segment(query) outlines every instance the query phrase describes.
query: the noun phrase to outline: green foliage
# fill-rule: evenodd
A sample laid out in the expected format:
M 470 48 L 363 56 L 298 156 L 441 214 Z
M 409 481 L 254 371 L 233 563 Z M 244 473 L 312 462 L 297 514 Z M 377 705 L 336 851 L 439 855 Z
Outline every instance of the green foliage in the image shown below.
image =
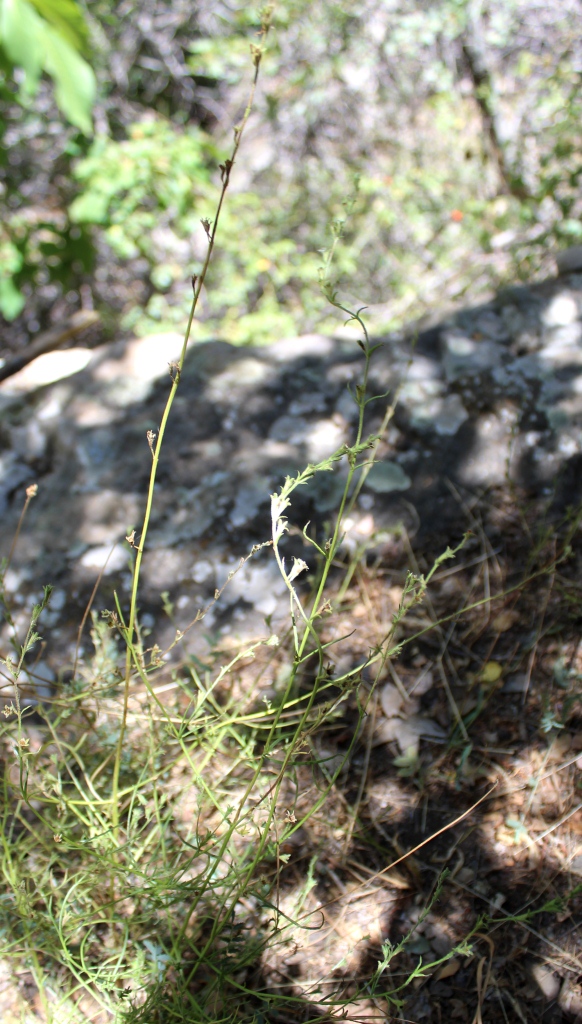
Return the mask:
M 0 44 L 10 62 L 25 72 L 20 94 L 21 101 L 25 102 L 35 94 L 42 73 L 45 72 L 53 79 L 57 103 L 68 121 L 87 135 L 92 131 L 91 112 L 95 96 L 95 76 L 90 66 L 82 55 L 88 48 L 87 27 L 81 10 L 73 0 L 0 0 Z
M 509 68 L 504 53 L 518 17 L 512 8 L 496 13 L 487 27 L 486 41 L 493 85 L 487 100 L 501 119 L 522 108 L 530 111 L 503 145 L 512 183 L 526 181 L 527 191 L 515 195 L 499 177 L 476 106 L 474 90 L 460 84 L 455 70 L 468 24 L 468 5 L 460 0 L 382 14 L 381 32 L 368 41 L 367 25 L 348 4 L 324 7 L 295 0 L 281 9 L 271 68 L 263 82 L 263 109 L 258 115 L 258 139 L 247 139 L 247 157 L 258 169 L 244 175 L 225 215 L 227 229 L 209 277 L 209 291 L 199 312 L 198 336 L 220 336 L 236 343 L 266 343 L 275 337 L 336 326 L 315 287 L 321 242 L 357 172 L 361 178 L 359 200 L 350 224 L 349 247 L 339 255 L 335 273 L 344 292 L 356 304 L 362 295 L 372 305 L 371 326 L 377 331 L 394 328 L 438 301 L 462 296 L 468 288 L 488 289 L 539 269 L 550 249 L 576 241 L 582 234 L 579 193 L 580 91 L 567 46 L 550 68 L 541 53 L 520 50 Z M 124 325 L 141 332 L 179 325 L 189 304 L 189 275 L 199 267 L 200 219 L 211 207 L 216 191 L 217 147 L 209 136 L 160 117 L 133 125 L 123 140 L 101 139 L 75 172 L 80 189 L 71 216 L 103 233 L 118 259 L 146 258 L 153 292 L 144 305 L 124 314 Z M 187 64 L 195 81 L 209 87 L 222 83 L 235 88 L 243 73 L 253 21 L 247 8 L 233 11 L 218 35 L 202 35 L 189 43 Z M 162 145 L 177 180 L 164 182 L 156 171 Z M 297 149 L 273 150 L 284 124 Z M 343 132 L 337 133 L 333 96 L 347 109 Z M 382 66 L 388 60 L 395 86 L 388 92 Z M 368 45 L 366 75 L 360 84 L 362 44 Z M 195 163 L 195 186 L 182 180 Z M 508 69 L 512 92 L 501 80 Z
M 99 226 L 114 253 L 122 260 L 143 256 L 149 261 L 152 284 L 156 291 L 145 310 L 133 309 L 124 320 L 125 326 L 143 330 L 159 329 L 160 322 L 172 325 L 182 322 L 190 300 L 190 274 L 200 269 L 200 253 L 206 236 L 200 223 L 217 201 L 216 168 L 223 154 L 207 133 L 195 128 L 181 129 L 165 119 L 158 118 L 133 124 L 125 141 L 96 138 L 87 157 L 78 163 L 74 174 L 81 188 L 69 211 L 73 223 Z M 272 205 L 266 206 L 254 192 L 235 193 L 228 209 L 224 211 L 224 240 L 210 275 L 211 286 L 206 312 L 212 328 L 234 342 L 266 341 L 275 329 L 291 334 L 304 297 L 295 293 L 305 283 L 312 295 L 319 259 L 314 252 L 307 259 L 293 240 L 281 237 L 284 212 Z M 164 301 L 164 294 L 177 285 L 177 290 Z
M 45 209 L 39 211 L 25 208 L 6 214 L 0 226 L 0 313 L 9 321 L 20 314 L 25 304 L 24 286 L 57 281 L 65 288 L 71 287 L 80 276 L 91 268 L 93 259 L 93 249 L 87 231 L 81 227 L 70 223 L 62 211 Z
M 156 119 L 135 124 L 130 130 L 128 139 L 120 143 L 101 137 L 95 141 L 87 157 L 77 165 L 75 175 L 85 188 L 71 206 L 70 213 L 73 221 L 105 224 L 107 240 L 122 257 L 148 251 L 148 240 L 143 236 L 161 223 L 164 217 L 174 219 L 192 230 L 197 224 L 196 217 L 200 215 L 200 202 L 207 197 L 211 163 L 218 164 L 219 152 L 209 136 L 196 128 L 178 133 L 169 122 Z
M 96 91 L 95 76 L 85 57 L 88 53 L 88 30 L 82 10 L 74 0 L 0 0 L 0 99 L 6 111 L 16 98 L 22 106 L 22 118 L 33 119 L 34 99 L 42 73 L 52 77 L 56 102 L 69 123 L 88 136 L 92 131 L 91 113 Z M 22 180 L 12 172 L 3 139 L 8 123 L 6 117 L 0 117 L 0 167 L 4 170 L 3 195 L 5 203 L 0 223 L 0 312 L 6 320 L 12 320 L 23 311 L 25 304 L 25 287 L 56 281 L 69 288 L 91 267 L 92 252 L 87 233 L 70 224 L 64 212 L 50 204 L 43 208 L 26 200 L 21 192 Z M 16 69 L 20 70 L 20 90 L 15 95 L 12 84 Z
M 256 25 L 256 14 L 252 7 L 246 5 L 240 8 L 232 10 L 228 33 L 209 36 L 201 36 L 192 40 L 188 47 L 189 55 L 187 63 L 195 78 L 205 81 L 226 81 L 230 84 L 237 84 L 247 72 L 248 64 L 248 40 Z
M 75 0 L 30 0 L 31 4 L 46 21 L 55 28 L 64 39 L 77 51 L 87 54 L 89 50 L 89 37 L 87 25 L 82 11 Z
M 228 225 L 199 313 L 198 337 L 219 336 L 236 343 L 267 343 L 275 337 L 336 327 L 316 288 L 319 249 L 356 172 L 362 177 L 359 200 L 350 225 L 349 245 L 335 266 L 338 282 L 351 302 L 369 301 L 372 330 L 394 329 L 440 302 L 456 301 L 470 288 L 475 298 L 499 285 L 548 268 L 548 252 L 582 239 L 580 78 L 571 44 L 574 26 L 552 22 L 554 50 L 550 61 L 539 39 L 520 20 L 528 5 L 494 4 L 480 23 L 489 80 L 478 87 L 468 79 L 462 51 L 475 16 L 466 0 L 442 0 L 434 4 L 373 5 L 369 18 L 350 4 L 291 0 L 275 13 L 278 21 L 269 69 L 263 81 L 253 136 L 245 141 L 247 165 L 226 214 Z M 131 126 L 115 124 L 113 137 L 100 137 L 74 172 L 79 193 L 71 208 L 71 222 L 106 240 L 117 261 L 140 260 L 140 276 L 146 272 L 150 289 L 142 304 L 123 310 L 123 326 L 140 332 L 177 327 L 189 306 L 189 276 L 198 269 L 204 239 L 199 223 L 212 207 L 216 195 L 221 141 L 184 123 L 186 115 L 166 100 Z M 74 0 L 1 0 L 0 9 L 13 34 L 3 48 L 25 68 L 24 98 L 50 64 L 55 45 L 63 59 L 54 75 L 57 97 L 70 121 L 87 131 L 91 103 L 73 63 L 87 55 L 87 29 Z M 185 73 L 222 103 L 239 88 L 256 24 L 252 9 L 236 6 L 191 38 L 183 39 Z M 0 258 L 0 310 L 10 319 L 23 308 L 22 281 L 31 280 L 29 251 L 9 228 L 7 212 Z M 503 181 L 477 103 L 483 99 L 504 131 L 499 139 L 507 177 Z M 42 31 L 42 46 L 23 46 L 23 24 Z M 67 231 L 63 231 L 62 261 L 86 271 L 88 258 L 69 260 Z M 98 8 L 102 26 L 116 38 L 115 13 Z
M 15 283 L 18 274 L 23 268 L 23 254 L 11 240 L 4 230 L 0 228 L 0 311 L 7 320 L 12 320 L 22 311 L 25 301 L 24 296 Z

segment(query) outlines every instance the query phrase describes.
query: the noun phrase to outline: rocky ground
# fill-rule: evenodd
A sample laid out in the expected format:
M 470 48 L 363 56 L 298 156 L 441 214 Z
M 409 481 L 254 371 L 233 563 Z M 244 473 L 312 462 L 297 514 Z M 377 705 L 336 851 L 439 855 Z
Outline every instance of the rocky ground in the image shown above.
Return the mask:
M 384 338 L 372 364 L 371 392 L 389 396 L 370 405 L 369 430 L 378 427 L 387 401 L 398 398 L 396 413 L 380 451 L 381 462 L 370 476 L 347 528 L 347 539 L 380 541 L 402 521 L 410 536 L 453 544 L 471 524 L 469 507 L 479 495 L 512 485 L 529 498 L 545 498 L 557 516 L 579 500 L 582 486 L 582 273 L 570 273 L 536 286 L 508 289 L 485 305 L 466 309 L 421 332 Z M 70 654 L 79 614 L 102 567 L 105 575 L 95 607 L 111 606 L 113 588 L 126 600 L 130 578 L 127 533 L 140 528 L 151 458 L 146 433 L 157 430 L 169 386 L 168 365 L 182 346 L 179 335 L 165 334 L 89 348 L 78 347 L 46 354 L 0 385 L 2 416 L 0 495 L 4 525 L 2 547 L 7 554 L 28 484 L 39 484 L 6 580 L 23 625 L 42 584 L 56 587 L 45 623 L 47 665 L 56 673 Z M 288 475 L 327 456 L 349 438 L 358 411 L 348 392 L 361 375 L 363 360 L 351 327 L 334 337 L 311 335 L 277 342 L 266 349 L 239 349 L 218 341 L 190 348 L 162 456 L 153 522 L 144 563 L 143 620 L 150 628 L 160 620 L 160 593 L 167 591 L 176 609 L 176 623 L 160 623 L 162 647 L 175 627 L 183 628 L 254 544 L 270 539 L 269 496 Z M 202 654 L 214 631 L 255 634 L 266 615 L 285 614 L 284 585 L 268 552 L 261 552 L 237 575 L 205 621 L 207 640 L 189 633 L 187 648 Z M 342 489 L 341 473 L 319 475 L 301 494 L 291 516 L 299 528 L 315 516 L 320 522 L 335 508 Z
M 354 804 L 354 782 L 363 771 L 360 816 L 379 841 L 406 850 L 464 810 L 495 779 L 501 787 L 485 806 L 477 828 L 461 826 L 412 862 L 408 875 L 390 875 L 391 893 L 351 902 L 316 935 L 307 955 L 322 977 L 343 959 L 361 971 L 388 934 L 395 942 L 418 918 L 424 900 L 420 879 L 451 864 L 454 884 L 445 914 L 434 912 L 422 923 L 407 956 L 441 955 L 463 936 L 480 911 L 526 905 L 532 893 L 563 893 L 582 873 L 578 780 L 582 737 L 578 718 L 549 719 L 564 706 L 543 696 L 548 679 L 558 695 L 580 679 L 580 653 L 563 608 L 579 586 L 574 575 L 565 590 L 542 582 L 525 592 L 522 607 L 508 602 L 455 638 L 445 666 L 464 719 L 478 713 L 475 684 L 487 695 L 487 711 L 472 730 L 473 755 L 482 759 L 465 772 L 443 744 L 455 726 L 442 674 L 447 643 L 413 647 L 383 686 L 368 750 L 355 756 L 344 784 L 345 799 Z M 393 613 L 402 592 L 402 570 L 427 566 L 447 544 L 456 545 L 467 530 L 473 532 L 460 557 L 466 574 L 440 574 L 437 613 L 446 614 L 487 564 L 492 574 L 479 577 L 484 593 L 512 580 L 536 544 L 533 523 L 545 523 L 544 543 L 551 546 L 582 493 L 582 270 L 572 255 L 568 272 L 540 284 L 509 289 L 480 307 L 461 309 L 445 321 L 383 339 L 373 361 L 371 392 L 389 396 L 369 405 L 369 430 L 377 428 L 387 403 L 397 398 L 395 414 L 355 509 L 345 523 L 347 553 L 365 549 L 375 573 L 362 581 L 360 603 L 349 606 L 338 622 L 339 633 L 362 627 L 364 651 L 375 620 Z M 218 341 L 190 348 L 166 440 L 144 565 L 140 623 L 162 650 L 209 604 L 204 621 L 188 631 L 169 657 L 207 663 L 217 649 L 265 634 L 287 620 L 289 602 L 268 546 L 252 556 L 213 604 L 214 593 L 254 545 L 270 539 L 269 495 L 290 475 L 351 439 L 356 410 L 347 390 L 358 382 L 363 359 L 350 327 L 331 337 L 312 335 L 275 342 L 269 349 L 238 349 Z M 94 610 L 128 605 L 131 551 L 123 538 L 140 527 L 151 460 L 147 431 L 157 431 L 169 385 L 168 366 L 181 347 L 178 335 L 168 334 L 44 355 L 1 384 L 3 553 L 8 553 L 27 485 L 39 484 L 6 577 L 6 591 L 21 632 L 44 583 L 56 587 L 41 630 L 44 640 L 29 670 L 39 696 L 70 678 L 80 619 L 102 569 Z M 415 988 L 405 1016 L 413 1021 L 471 1020 L 476 998 L 493 1019 L 563 1022 L 582 1019 L 577 919 L 568 903 L 561 915 L 483 940 L 481 980 L 475 989 L 475 966 L 456 958 L 446 972 Z M 299 532 L 309 519 L 325 537 L 325 524 L 341 495 L 341 471 L 318 476 L 296 496 L 289 519 L 298 529 L 288 550 L 302 553 Z M 325 833 L 330 887 L 349 894 L 342 843 Z M 307 950 L 299 946 L 294 960 L 264 962 L 265 978 L 301 977 Z M 379 870 L 383 860 L 354 836 L 359 875 Z M 341 723 L 319 752 L 333 758 L 346 740 Z M 494 974 L 485 999 L 482 978 L 490 951 Z M 420 749 L 425 781 L 411 783 Z M 319 838 L 301 836 L 300 861 Z M 85 653 L 92 651 L 87 627 L 82 643 Z M 334 806 L 321 829 L 332 828 Z

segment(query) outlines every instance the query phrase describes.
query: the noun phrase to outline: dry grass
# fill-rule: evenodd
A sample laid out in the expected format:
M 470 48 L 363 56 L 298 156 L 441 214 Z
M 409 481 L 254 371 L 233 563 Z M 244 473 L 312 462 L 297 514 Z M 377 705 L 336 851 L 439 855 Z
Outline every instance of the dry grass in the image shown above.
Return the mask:
M 139 577 L 163 436 L 151 438 L 152 474 L 143 530 L 126 538 L 136 557 L 129 613 L 119 606 L 91 624 L 94 650 L 47 699 L 33 705 L 21 674 L 38 641 L 44 607 L 36 609 L 26 639 L 13 630 L 13 654 L 2 656 L 6 715 L 0 734 L 3 768 L 1 916 L 5 1020 L 147 1024 L 316 1021 L 455 1020 L 476 1024 L 495 1013 L 507 1021 L 539 1020 L 552 1000 L 575 1018 L 580 956 L 574 931 L 579 904 L 580 820 L 578 769 L 581 656 L 575 627 L 580 615 L 580 591 L 575 576 L 580 518 L 543 530 L 540 516 L 510 504 L 513 495 L 459 496 L 460 515 L 469 533 L 455 550 L 414 549 L 404 529 L 376 533 L 372 519 L 358 514 L 356 500 L 395 407 L 388 404 L 377 435 L 366 435 L 367 379 L 374 350 L 359 312 L 344 309 L 361 333 L 362 382 L 355 394 L 359 417 L 351 444 L 287 482 L 272 498 L 271 547 L 289 596 L 288 629 L 238 646 L 232 640 L 213 652 L 212 671 L 199 672 L 193 660 L 169 669 L 155 643 L 146 648 L 138 614 Z M 346 465 L 344 493 L 332 523 L 308 536 L 292 518 L 295 491 L 318 473 L 336 472 Z M 333 250 L 343 237 L 341 221 L 322 278 L 328 299 L 343 310 L 328 280 Z M 174 366 L 164 428 L 180 379 L 181 363 Z M 539 963 L 547 965 L 555 991 L 539 980 Z M 491 542 L 492 527 L 505 539 L 502 553 Z M 217 222 L 209 232 L 209 259 Z

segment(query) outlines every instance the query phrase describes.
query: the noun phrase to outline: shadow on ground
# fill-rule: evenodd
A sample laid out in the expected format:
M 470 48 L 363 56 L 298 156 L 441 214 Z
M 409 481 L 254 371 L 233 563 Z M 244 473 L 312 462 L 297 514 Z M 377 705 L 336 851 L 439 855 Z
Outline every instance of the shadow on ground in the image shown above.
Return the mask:
M 448 565 L 435 577 L 434 618 L 450 616 L 464 603 L 505 591 L 512 593 L 448 626 L 428 631 L 430 615 L 411 624 L 418 636 L 391 667 L 415 707 L 396 712 L 397 723 L 413 718 L 437 723 L 408 759 L 395 734 L 380 736 L 369 722 L 326 813 L 299 836 L 282 879 L 282 906 L 293 920 L 293 901 L 310 862 L 315 882 L 312 909 L 329 902 L 308 942 L 300 929 L 259 964 L 254 945 L 228 985 L 240 986 L 256 1021 L 322 1020 L 321 992 L 306 996 L 310 974 L 341 981 L 346 1000 L 375 967 L 384 941 L 396 942 L 416 923 L 418 928 L 389 979 L 394 989 L 417 962 L 445 955 L 486 914 L 494 919 L 474 941 L 474 959 L 454 957 L 454 971 L 412 985 L 398 1020 L 477 1022 L 479 1000 L 486 1019 L 559 1022 L 582 1019 L 581 963 L 575 928 L 580 907 L 566 896 L 576 883 L 581 812 L 576 810 L 576 754 L 582 747 L 576 688 L 580 689 L 578 539 L 573 535 L 571 560 L 547 573 L 568 532 L 568 510 L 582 500 L 582 276 L 572 275 L 531 287 L 508 290 L 487 306 L 471 309 L 414 337 L 387 337 L 374 358 L 370 390 L 398 401 L 375 469 L 346 525 L 346 552 L 365 548 L 357 584 L 369 605 L 347 607 L 344 625 L 363 623 L 364 649 L 378 626 L 395 611 L 385 597 L 409 569 L 428 571 L 439 552 L 472 531 L 451 573 Z M 356 414 L 347 389 L 357 384 L 363 359 L 355 341 L 309 335 L 259 350 L 237 349 L 220 342 L 191 347 L 166 438 L 144 568 L 140 620 L 163 650 L 188 625 L 251 547 L 269 539 L 269 496 L 288 475 L 324 458 L 352 436 Z M 59 686 L 73 659 L 78 623 L 99 571 L 106 565 L 95 608 L 112 608 L 114 590 L 127 602 L 131 554 L 124 539 L 141 521 L 151 462 L 147 431 L 158 432 L 179 338 L 167 335 L 102 348 L 75 374 L 35 388 L 25 374 L 0 388 L 4 409 L 2 471 L 6 551 L 28 483 L 40 485 L 5 582 L 21 629 L 44 582 L 57 587 L 44 624 L 44 647 L 34 669 L 46 687 Z M 267 548 L 236 575 L 201 630 L 188 632 L 179 654 L 204 664 L 222 644 L 264 634 L 287 620 L 287 599 Z M 310 519 L 321 540 L 341 494 L 342 469 L 319 476 L 297 496 L 289 517 L 299 532 Z M 497 781 L 497 788 L 478 809 L 379 882 L 375 873 L 461 815 Z M 346 750 L 355 713 L 352 706 L 312 760 L 324 762 Z M 388 1019 L 384 1000 L 365 997 L 344 1019 Z M 298 803 L 322 784 L 319 766 L 298 764 Z M 157 993 L 127 1021 L 170 1021 Z M 444 867 L 452 872 L 429 917 L 418 925 L 419 913 Z M 503 923 L 502 917 L 536 909 L 557 898 L 551 914 Z M 369 405 L 367 431 L 378 429 L 386 399 Z M 292 1000 L 284 1010 L 253 994 L 259 988 Z M 189 999 L 175 966 L 168 983 Z M 173 622 L 162 615 L 160 594 L 174 606 Z M 416 699 L 415 686 L 430 674 L 430 683 Z M 383 676 L 379 693 L 394 685 L 394 676 Z M 391 722 L 380 699 L 377 721 Z M 289 551 L 301 553 L 299 538 L 291 536 Z M 350 843 L 345 845 L 345 821 L 352 821 Z

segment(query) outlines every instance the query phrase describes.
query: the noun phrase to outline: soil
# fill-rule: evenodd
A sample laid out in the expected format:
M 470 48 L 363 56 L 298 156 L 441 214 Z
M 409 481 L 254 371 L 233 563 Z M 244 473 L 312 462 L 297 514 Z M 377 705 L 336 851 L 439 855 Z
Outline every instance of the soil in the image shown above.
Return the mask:
M 368 430 L 375 432 L 388 400 L 397 402 L 376 466 L 345 525 L 345 565 L 359 551 L 351 584 L 337 600 L 328 638 L 351 637 L 330 652 L 330 676 L 345 676 L 389 628 L 410 572 L 428 574 L 447 545 L 463 547 L 436 568 L 428 593 L 398 630 L 402 650 L 383 670 L 357 746 L 326 807 L 296 837 L 280 884 L 282 910 L 317 853 L 317 877 L 305 909 L 321 908 L 323 926 L 264 957 L 260 983 L 305 998 L 304 1018 L 323 1013 L 325 990 L 309 996 L 309 977 L 341 979 L 345 994 L 382 959 L 382 944 L 397 942 L 416 925 L 413 937 L 387 974 L 394 989 L 421 963 L 443 957 L 487 914 L 468 951 L 411 982 L 400 1008 L 369 998 L 347 1010 L 347 1020 L 566 1022 L 582 1020 L 582 953 L 579 936 L 582 847 L 580 679 L 580 536 L 576 516 L 582 488 L 582 275 L 574 273 L 502 293 L 478 308 L 461 309 L 445 323 L 384 338 L 374 359 L 370 392 L 390 395 L 369 406 Z M 163 652 L 183 630 L 184 641 L 169 654 L 169 667 L 191 658 L 210 667 L 223 651 L 285 627 L 287 599 L 268 546 L 249 559 L 214 604 L 214 594 L 253 546 L 269 540 L 269 494 L 308 462 L 322 460 L 349 438 L 354 416 L 346 385 L 356 383 L 363 362 L 353 333 L 285 339 L 267 349 L 241 350 L 219 342 L 190 347 L 166 441 L 145 561 L 140 621 Z M 28 667 L 32 700 L 43 700 L 68 683 L 77 652 L 78 626 L 100 571 L 104 571 L 92 606 L 97 615 L 128 595 L 131 551 L 124 538 L 140 525 L 151 459 L 147 431 L 157 432 L 180 337 L 166 334 L 43 356 L 0 385 L 3 442 L 1 487 L 4 510 L 3 550 L 7 554 L 27 485 L 38 484 L 7 574 L 5 587 L 21 630 L 45 582 L 56 588 L 43 622 L 43 640 Z M 339 496 L 342 470 L 317 476 L 292 506 L 288 552 L 313 560 L 300 535 L 307 520 L 322 539 Z M 333 761 L 349 744 L 358 714 L 350 700 L 317 752 Z M 297 814 L 313 800 L 317 782 L 308 768 L 298 784 Z M 427 916 L 423 912 L 443 871 L 449 873 Z M 264 672 L 261 693 L 268 698 L 277 681 Z M 189 628 L 198 608 L 206 608 L 204 627 Z M 88 624 L 79 657 L 91 652 Z M 16 996 L 6 980 L 7 1015 Z

